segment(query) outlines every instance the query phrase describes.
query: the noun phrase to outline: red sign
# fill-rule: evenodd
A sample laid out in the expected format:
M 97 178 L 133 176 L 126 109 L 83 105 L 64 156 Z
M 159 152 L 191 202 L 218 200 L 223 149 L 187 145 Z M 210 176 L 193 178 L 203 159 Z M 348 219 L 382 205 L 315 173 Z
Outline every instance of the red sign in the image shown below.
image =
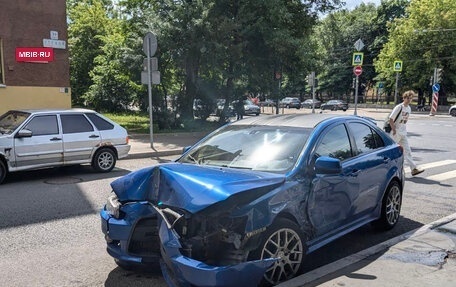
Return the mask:
M 354 74 L 357 76 L 361 75 L 362 73 L 362 67 L 360 66 L 355 66 L 353 70 Z
M 19 47 L 21 48 L 16 48 L 16 61 L 19 62 L 28 62 L 43 63 L 47 63 L 51 61 L 53 61 L 54 56 L 52 48 L 40 47 Z

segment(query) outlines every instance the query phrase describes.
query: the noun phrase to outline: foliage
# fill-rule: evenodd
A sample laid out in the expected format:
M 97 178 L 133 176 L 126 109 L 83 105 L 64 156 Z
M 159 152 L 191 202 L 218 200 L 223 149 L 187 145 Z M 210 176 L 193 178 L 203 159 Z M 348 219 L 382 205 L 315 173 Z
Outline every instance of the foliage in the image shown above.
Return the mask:
M 355 43 L 359 38 L 365 43 L 363 73 L 359 78 L 361 86 L 372 90 L 379 81 L 385 82 L 385 93 L 390 94 L 395 90 L 395 74 L 392 70 L 392 61 L 400 59 L 404 64 L 399 83 L 400 89 L 415 89 L 429 92 L 429 78 L 434 68 L 439 67 L 444 69 L 443 94 L 455 89 L 455 60 L 456 2 L 451 0 L 383 0 L 377 8 L 374 4 L 362 4 L 351 11 L 341 9 L 341 0 L 248 0 L 114 0 L 67 0 L 72 98 L 74 106 L 87 106 L 101 111 L 114 112 L 125 111 L 135 108 L 146 114 L 149 107 L 148 89 L 140 81 L 144 57 L 142 44 L 144 35 L 151 30 L 158 38 L 157 57 L 161 76 L 161 84 L 151 86 L 154 121 L 160 129 L 178 129 L 193 119 L 192 106 L 194 98 L 212 102 L 220 98 L 225 99 L 225 111 L 232 101 L 248 96 L 278 100 L 286 96 L 305 98 L 310 91 L 305 76 L 314 70 L 318 78 L 318 93 L 321 98 L 339 98 L 352 102 L 354 93 L 352 57 Z M 362 97 L 365 93 L 360 89 L 357 93 Z
M 456 54 L 456 2 L 452 0 L 421 0 L 419 1 L 411 1 L 406 10 L 407 17 L 396 19 L 389 27 L 388 41 L 380 53 L 376 62 L 376 67 L 379 77 L 389 81 L 389 86 L 393 85 L 393 62 L 399 59 L 403 61 L 403 71 L 401 75 L 401 83 L 403 90 L 411 88 L 421 91 L 425 91 L 429 94 L 431 93 L 429 83 L 435 67 L 443 68 L 445 75 L 441 84 L 442 103 L 446 104 L 445 91 L 455 90 Z

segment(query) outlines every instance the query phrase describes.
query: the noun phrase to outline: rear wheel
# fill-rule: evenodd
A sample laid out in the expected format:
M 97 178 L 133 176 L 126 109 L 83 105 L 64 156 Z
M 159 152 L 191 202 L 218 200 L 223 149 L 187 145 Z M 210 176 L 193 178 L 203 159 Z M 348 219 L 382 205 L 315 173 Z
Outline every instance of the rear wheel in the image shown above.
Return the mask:
M 258 249 L 254 252 L 253 259 L 279 258 L 265 273 L 261 285 L 264 286 L 269 286 L 278 284 L 296 276 L 302 271 L 303 265 L 303 259 L 306 253 L 304 240 L 304 236 L 298 225 L 294 222 L 288 219 L 282 218 L 278 218 L 266 231 L 260 244 Z
M 112 170 L 115 166 L 116 162 L 116 157 L 114 153 L 111 149 L 107 148 L 103 148 L 99 150 L 98 150 L 95 155 L 92 161 L 92 167 L 99 172 L 108 172 Z
M 394 181 L 390 183 L 384 196 L 382 203 L 381 217 L 377 220 L 373 222 L 375 227 L 379 229 L 386 230 L 390 230 L 396 225 L 399 220 L 400 213 L 402 201 L 402 195 L 399 183 Z
M 0 158 L 0 184 L 2 183 L 5 178 L 7 174 L 7 171 L 6 166 L 2 160 Z
M 454 117 L 456 117 L 456 108 L 455 108 L 451 110 L 450 115 Z

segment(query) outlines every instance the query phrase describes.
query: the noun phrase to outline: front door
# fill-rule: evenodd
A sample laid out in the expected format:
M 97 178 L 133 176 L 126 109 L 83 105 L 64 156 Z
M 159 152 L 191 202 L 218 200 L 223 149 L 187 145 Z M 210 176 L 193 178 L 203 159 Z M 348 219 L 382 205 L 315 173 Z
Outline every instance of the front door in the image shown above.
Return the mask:
M 341 160 L 342 171 L 341 174 L 316 174 L 312 181 L 308 204 L 309 216 L 311 222 L 315 229 L 317 236 L 322 235 L 335 230 L 346 222 L 351 217 L 354 194 L 358 189 L 350 174 L 352 170 L 351 157 L 352 159 L 352 151 L 350 142 L 347 131 L 344 124 L 340 124 L 335 126 L 329 127 L 318 142 L 314 150 L 314 159 L 323 156 L 332 157 Z
M 36 168 L 50 166 L 57 166 L 63 164 L 63 145 L 62 136 L 60 132 L 56 115 L 40 115 L 32 118 L 22 129 L 32 131 L 31 136 L 23 137 L 19 137 L 16 133 L 14 140 L 14 145 L 15 165 L 18 169 Z

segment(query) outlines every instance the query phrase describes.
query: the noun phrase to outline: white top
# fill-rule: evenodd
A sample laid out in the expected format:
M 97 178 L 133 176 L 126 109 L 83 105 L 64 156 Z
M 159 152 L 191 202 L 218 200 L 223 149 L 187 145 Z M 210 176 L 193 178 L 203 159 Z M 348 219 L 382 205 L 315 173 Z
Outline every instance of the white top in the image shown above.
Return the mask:
M 411 109 L 410 105 L 406 106 L 404 106 L 402 102 L 394 108 L 389 117 L 389 118 L 394 120 L 398 114 L 400 112 L 401 112 L 396 121 L 395 120 L 396 132 L 403 134 L 406 134 L 407 130 L 406 129 L 406 124 L 408 120 L 411 113 Z

